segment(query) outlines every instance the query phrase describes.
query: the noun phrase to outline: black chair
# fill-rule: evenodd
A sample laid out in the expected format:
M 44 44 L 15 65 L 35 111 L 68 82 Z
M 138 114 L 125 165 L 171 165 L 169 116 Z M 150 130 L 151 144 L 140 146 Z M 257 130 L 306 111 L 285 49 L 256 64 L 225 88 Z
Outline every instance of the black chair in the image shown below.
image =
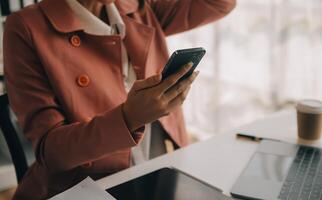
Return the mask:
M 30 144 L 25 146 L 25 150 L 24 148 L 20 139 L 19 140 L 19 135 L 15 128 L 14 124 L 12 121 L 10 110 L 8 96 L 5 94 L 0 96 L 0 128 L 3 134 L 5 139 L 15 168 L 16 176 L 18 183 L 19 183 L 25 174 L 28 168 L 28 162 L 26 161 L 33 162 L 34 158 L 31 146 Z M 5 17 L 13 12 L 12 7 L 9 0 L 0 0 L 0 6 L 1 16 Z M 17 0 L 17 1 L 21 10 L 25 5 L 24 0 Z M 5 76 L 0 74 L 0 83 L 4 81 Z M 33 0 L 34 4 L 38 2 L 38 0 Z M 29 158 L 27 161 L 26 154 Z M 1 22 L 0 25 L 4 25 Z
M 28 168 L 28 166 L 26 156 L 22 145 L 19 139 L 18 134 L 15 128 L 11 119 L 9 104 L 8 98 L 7 94 L 5 94 L 0 96 L 0 128 L 3 134 L 7 144 L 15 169 L 17 181 L 20 182 L 22 178 L 25 174 Z
M 9 0 L 0 0 L 1 14 L 2 16 L 6 16 L 10 14 L 12 11 L 11 9 Z M 22 0 L 16 0 L 19 1 L 19 4 L 21 10 L 25 5 L 24 1 Z M 39 1 L 37 0 L 32 1 L 35 3 L 36 3 Z

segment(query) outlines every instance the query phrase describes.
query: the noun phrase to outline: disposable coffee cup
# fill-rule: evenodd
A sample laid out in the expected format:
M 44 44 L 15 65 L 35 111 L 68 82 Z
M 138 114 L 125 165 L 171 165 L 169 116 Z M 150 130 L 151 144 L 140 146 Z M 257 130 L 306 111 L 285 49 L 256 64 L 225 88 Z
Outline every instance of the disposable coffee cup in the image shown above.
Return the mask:
M 298 134 L 299 138 L 306 140 L 317 140 L 321 138 L 322 128 L 322 102 L 317 100 L 303 100 L 299 102 L 298 103 L 296 107 L 297 111 L 297 116 Z

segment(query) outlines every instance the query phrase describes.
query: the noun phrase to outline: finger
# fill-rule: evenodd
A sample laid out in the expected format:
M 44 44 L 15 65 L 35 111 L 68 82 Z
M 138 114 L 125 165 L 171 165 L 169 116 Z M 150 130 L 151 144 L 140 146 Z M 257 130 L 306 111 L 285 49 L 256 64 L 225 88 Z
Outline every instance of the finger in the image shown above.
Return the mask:
M 174 74 L 170 76 L 166 79 L 160 84 L 161 92 L 162 94 L 168 90 L 171 87 L 176 84 L 177 81 L 182 77 L 190 70 L 193 65 L 192 61 L 187 64 L 183 66 L 179 71 Z
M 186 98 L 189 92 L 191 87 L 189 86 L 190 87 L 186 88 L 186 90 L 181 93 L 170 102 L 169 105 L 168 109 L 171 110 L 172 110 L 178 106 L 182 105 Z
M 140 80 L 135 81 L 134 85 L 133 85 L 132 89 L 136 91 L 152 87 L 160 83 L 162 78 L 162 77 L 159 73 L 158 75 L 152 76 L 146 79 Z
M 163 96 L 164 100 L 168 102 L 172 100 L 178 96 L 180 94 L 186 90 L 193 82 L 196 78 L 198 76 L 199 72 L 194 72 L 190 77 L 184 80 L 177 84 L 166 92 Z

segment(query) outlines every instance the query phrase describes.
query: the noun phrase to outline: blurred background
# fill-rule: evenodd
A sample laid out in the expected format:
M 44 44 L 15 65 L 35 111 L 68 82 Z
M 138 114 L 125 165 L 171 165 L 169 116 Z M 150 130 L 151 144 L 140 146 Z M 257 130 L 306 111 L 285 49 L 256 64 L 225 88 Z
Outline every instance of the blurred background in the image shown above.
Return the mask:
M 322 100 L 322 1 L 318 0 L 239 0 L 236 9 L 228 16 L 219 22 L 182 34 L 170 37 L 168 41 L 171 52 L 179 48 L 201 46 L 207 49 L 207 55 L 198 68 L 201 73 L 196 81 L 184 106 L 186 121 L 189 131 L 200 139 L 205 139 L 214 134 L 222 133 L 228 130 L 249 122 L 281 109 L 292 106 L 297 100 L 310 98 Z
M 177 49 L 201 46 L 207 50 L 206 56 L 198 68 L 201 73 L 193 86 L 184 106 L 187 129 L 194 141 L 207 139 L 215 134 L 219 134 L 268 115 L 279 110 L 293 107 L 296 101 L 300 99 L 322 99 L 322 49 L 322 0 L 239 0 L 236 9 L 228 16 L 219 22 L 185 33 L 169 37 L 168 41 L 170 53 Z M 10 163 L 10 157 L 3 138 L 0 133 L 0 191 L 12 188 L 16 184 L 14 170 Z M 16 0 L 11 0 L 12 9 L 20 9 Z M 2 58 L 0 58 L 0 74 L 2 71 Z M 27 149 L 29 143 L 24 142 Z M 27 4 L 32 3 L 32 0 L 28 0 Z M 0 55 L 2 55 L 2 48 L 0 48 Z M 2 21 L 6 20 L 2 16 Z M 2 34 L 2 25 L 0 30 Z

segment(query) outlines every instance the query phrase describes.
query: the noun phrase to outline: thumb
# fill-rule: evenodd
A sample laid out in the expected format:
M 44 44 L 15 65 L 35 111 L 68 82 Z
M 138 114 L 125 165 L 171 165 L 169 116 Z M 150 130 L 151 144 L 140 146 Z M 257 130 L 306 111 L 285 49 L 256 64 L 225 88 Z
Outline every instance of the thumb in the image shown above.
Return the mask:
M 133 88 L 135 91 L 144 89 L 152 87 L 160 83 L 162 79 L 162 75 L 160 74 L 156 75 L 150 77 L 146 79 L 138 80 L 134 83 Z

